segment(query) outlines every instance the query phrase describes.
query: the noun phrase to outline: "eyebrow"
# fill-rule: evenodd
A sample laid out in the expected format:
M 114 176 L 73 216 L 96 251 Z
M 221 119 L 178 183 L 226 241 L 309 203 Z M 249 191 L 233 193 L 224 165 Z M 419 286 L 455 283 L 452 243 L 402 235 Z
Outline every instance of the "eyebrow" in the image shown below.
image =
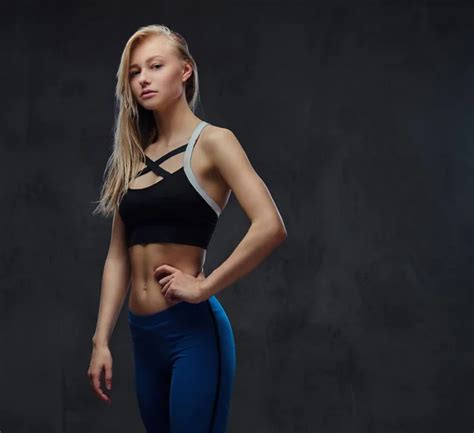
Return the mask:
M 146 58 L 146 62 L 148 62 L 153 59 L 155 58 L 159 58 L 164 59 L 162 56 L 158 55 L 153 55 L 155 56 L 152 56 L 147 59 Z M 129 68 L 133 67 L 134 66 L 139 66 L 136 64 L 132 64 L 128 66 L 130 67 Z

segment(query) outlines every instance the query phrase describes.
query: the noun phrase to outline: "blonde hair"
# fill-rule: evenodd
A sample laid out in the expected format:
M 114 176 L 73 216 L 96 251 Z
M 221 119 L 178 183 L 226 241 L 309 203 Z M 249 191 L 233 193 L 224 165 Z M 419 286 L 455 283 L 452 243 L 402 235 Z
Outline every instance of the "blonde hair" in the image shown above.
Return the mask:
M 116 76 L 117 80 L 115 95 L 116 99 L 116 114 L 115 118 L 113 150 L 106 164 L 103 177 L 104 181 L 100 194 L 100 200 L 92 203 L 98 203 L 92 214 L 112 215 L 117 208 L 130 182 L 136 175 L 140 168 L 140 162 L 145 162 L 145 154 L 144 149 L 158 137 L 158 132 L 152 111 L 145 109 L 138 104 L 133 96 L 129 81 L 129 66 L 131 51 L 142 41 L 149 36 L 160 35 L 166 36 L 173 47 L 177 56 L 192 65 L 193 72 L 185 83 L 185 95 L 189 107 L 194 113 L 199 93 L 198 71 L 196 63 L 189 51 L 188 45 L 183 36 L 164 25 L 153 24 L 139 28 L 129 39 L 124 48 Z

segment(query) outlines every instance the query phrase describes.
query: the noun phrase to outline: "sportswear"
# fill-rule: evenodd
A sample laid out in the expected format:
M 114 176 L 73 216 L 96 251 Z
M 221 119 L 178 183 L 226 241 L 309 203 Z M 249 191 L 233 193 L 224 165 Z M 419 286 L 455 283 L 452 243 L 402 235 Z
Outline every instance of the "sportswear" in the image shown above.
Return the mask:
M 182 301 L 164 310 L 145 315 L 139 315 L 128 310 L 129 327 L 132 339 L 135 389 L 140 415 L 147 433 L 227 433 L 236 367 L 236 351 L 234 337 L 230 321 L 223 307 L 214 295 L 207 300 L 197 304 Z
M 222 210 L 200 185 L 191 167 L 191 159 L 195 144 L 202 130 L 208 123 L 202 120 L 194 129 L 189 142 L 165 154 L 155 161 L 146 156 L 146 167 L 139 172 L 138 177 L 152 170 L 158 176 L 163 177 L 159 181 L 146 187 L 138 189 L 128 188 L 119 205 L 119 212 L 126 229 L 127 245 L 167 242 L 199 246 L 203 249 L 207 249 Z M 183 166 L 178 170 L 170 173 L 159 165 L 169 158 L 184 151 Z

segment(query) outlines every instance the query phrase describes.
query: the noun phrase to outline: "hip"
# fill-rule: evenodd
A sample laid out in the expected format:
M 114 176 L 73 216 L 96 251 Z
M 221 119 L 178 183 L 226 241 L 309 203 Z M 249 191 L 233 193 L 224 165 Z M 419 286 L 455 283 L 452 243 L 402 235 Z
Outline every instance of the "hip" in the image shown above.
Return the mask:
M 171 345 L 185 341 L 196 341 L 196 339 L 209 339 L 214 340 L 216 336 L 220 339 L 225 339 L 233 343 L 234 337 L 230 320 L 224 308 L 214 294 L 208 300 L 195 304 L 182 301 L 164 309 L 148 314 L 137 314 L 128 308 L 128 321 L 132 337 L 136 339 L 151 337 L 158 343 L 162 345 Z

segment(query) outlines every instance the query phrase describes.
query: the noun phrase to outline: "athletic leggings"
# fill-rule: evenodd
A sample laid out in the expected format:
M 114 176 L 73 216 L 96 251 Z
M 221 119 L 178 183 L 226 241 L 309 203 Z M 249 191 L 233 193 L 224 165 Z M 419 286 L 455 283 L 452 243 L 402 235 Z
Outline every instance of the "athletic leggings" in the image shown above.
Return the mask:
M 214 295 L 207 300 L 196 305 L 182 301 L 164 310 L 146 315 L 138 315 L 128 309 L 128 320 L 133 344 L 134 375 L 139 411 L 147 433 L 226 433 L 235 369 L 236 358 L 234 340 L 231 324 L 222 306 Z

